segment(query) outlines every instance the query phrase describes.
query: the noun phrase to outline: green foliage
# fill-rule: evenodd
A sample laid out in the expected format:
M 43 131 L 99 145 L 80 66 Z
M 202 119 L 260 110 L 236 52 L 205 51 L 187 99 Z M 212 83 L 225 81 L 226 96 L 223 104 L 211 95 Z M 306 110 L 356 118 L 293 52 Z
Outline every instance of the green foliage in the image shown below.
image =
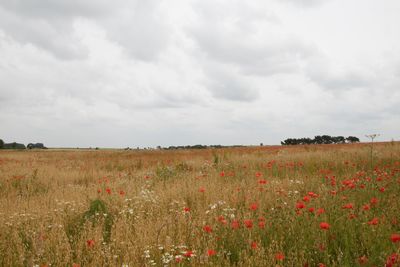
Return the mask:
M 342 136 L 333 136 L 325 135 L 319 136 L 319 135 L 312 138 L 314 139 L 308 138 L 289 138 L 281 142 L 282 145 L 300 145 L 321 144 L 334 144 L 353 143 L 359 142 L 361 141 L 357 138 L 358 137 L 350 136 L 346 138 Z
M 112 228 L 114 221 L 113 215 L 109 211 L 104 201 L 100 199 L 95 199 L 90 202 L 90 205 L 88 210 L 82 214 L 67 219 L 65 230 L 70 244 L 73 251 L 73 258 L 76 258 L 76 254 L 77 244 L 80 239 L 84 226 L 87 222 L 91 223 L 92 228 L 102 224 L 103 226 L 103 242 L 109 243 L 111 239 Z

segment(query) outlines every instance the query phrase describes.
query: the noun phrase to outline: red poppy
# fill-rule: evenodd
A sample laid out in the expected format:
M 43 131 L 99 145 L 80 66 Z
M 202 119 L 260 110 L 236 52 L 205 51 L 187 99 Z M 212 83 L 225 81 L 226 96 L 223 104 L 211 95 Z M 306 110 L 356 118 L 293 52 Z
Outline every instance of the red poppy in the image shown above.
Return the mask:
M 210 249 L 207 251 L 207 255 L 210 257 L 216 255 L 216 251 L 212 249 Z
M 376 217 L 374 218 L 370 221 L 367 223 L 370 225 L 377 225 L 379 222 L 378 218 Z
M 383 187 L 382 187 L 378 190 L 383 193 L 383 191 L 384 193 L 386 189 Z
M 369 204 L 365 204 L 365 206 L 364 204 L 362 208 L 364 209 L 362 210 L 366 210 L 364 211 L 370 210 L 370 205 Z
M 250 205 L 250 209 L 254 211 L 258 209 L 258 204 L 257 203 L 253 203 Z
M 258 224 L 259 228 L 264 229 L 265 227 L 265 221 L 259 221 Z
M 343 205 L 342 208 L 345 209 L 353 209 L 354 207 L 355 206 L 351 203 L 350 203 Z
M 312 207 L 307 210 L 311 213 L 313 213 L 315 209 Z
M 87 247 L 91 248 L 95 245 L 95 241 L 92 239 L 90 239 L 86 241 Z
M 253 227 L 253 223 L 252 220 L 244 220 L 244 223 L 247 228 L 252 228 Z
M 190 208 L 188 207 L 184 207 L 183 211 L 184 209 L 184 212 L 190 212 Z
M 316 215 L 319 215 L 325 213 L 325 210 L 323 208 L 319 208 L 316 213 L 318 214 Z
M 349 219 L 353 219 L 357 217 L 357 215 L 355 214 L 350 214 L 349 217 Z
M 240 224 L 238 220 L 233 220 L 231 224 L 231 227 L 234 229 L 238 229 L 240 226 Z
M 279 252 L 275 254 L 275 259 L 280 261 L 284 260 L 285 257 L 283 253 L 281 252 Z
M 194 256 L 194 255 L 193 251 L 189 250 L 185 252 L 184 255 L 186 257 L 190 257 Z
M 258 247 L 258 246 L 257 242 L 253 241 L 251 244 L 251 248 L 253 249 L 257 249 Z
M 310 196 L 304 196 L 303 199 L 303 201 L 308 202 L 312 199 L 311 198 Z
M 324 230 L 328 230 L 330 227 L 330 225 L 326 222 L 321 222 L 320 225 L 320 229 Z
M 111 194 L 111 189 L 110 188 L 106 188 L 106 190 L 107 194 Z
M 224 177 L 225 176 L 225 172 L 223 171 L 220 172 L 220 177 Z
M 261 179 L 257 182 L 260 184 L 267 184 L 267 180 L 263 179 Z
M 205 188 L 204 187 L 200 187 L 199 190 L 199 192 L 204 193 L 205 192 Z
M 211 233 L 212 231 L 212 227 L 208 225 L 205 225 L 203 228 L 204 231 L 208 233 Z
M 372 205 L 376 205 L 378 203 L 378 199 L 374 197 L 375 198 L 371 198 L 370 203 Z
M 386 262 L 385 267 L 390 267 L 397 266 L 399 265 L 393 265 L 400 262 L 400 256 L 398 254 L 394 253 L 388 257 Z
M 125 195 L 125 192 L 122 190 L 120 190 L 119 193 L 122 197 L 123 196 Z
M 360 257 L 359 256 L 358 261 L 360 265 L 366 264 L 368 262 L 368 258 L 364 255 Z
M 390 238 L 393 243 L 395 243 L 400 242 L 400 234 L 395 233 L 393 234 L 392 234 Z
M 224 219 L 224 215 L 223 217 L 222 215 L 217 218 L 217 219 L 220 223 L 225 224 L 227 224 L 227 222 L 225 218 Z
M 301 202 L 297 202 L 296 204 L 296 208 L 298 209 L 302 209 L 305 208 L 305 204 L 304 203 L 300 201 Z

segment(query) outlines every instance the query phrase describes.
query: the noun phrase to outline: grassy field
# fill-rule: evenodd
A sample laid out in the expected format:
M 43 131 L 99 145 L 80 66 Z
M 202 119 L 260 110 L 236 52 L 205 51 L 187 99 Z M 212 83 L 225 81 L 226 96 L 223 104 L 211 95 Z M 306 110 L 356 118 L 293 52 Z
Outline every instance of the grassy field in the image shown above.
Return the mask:
M 256 266 L 400 266 L 400 144 L 393 142 L 369 144 L 280 147 L 262 147 L 204 150 L 158 151 L 87 150 L 0 151 L 0 266 Z

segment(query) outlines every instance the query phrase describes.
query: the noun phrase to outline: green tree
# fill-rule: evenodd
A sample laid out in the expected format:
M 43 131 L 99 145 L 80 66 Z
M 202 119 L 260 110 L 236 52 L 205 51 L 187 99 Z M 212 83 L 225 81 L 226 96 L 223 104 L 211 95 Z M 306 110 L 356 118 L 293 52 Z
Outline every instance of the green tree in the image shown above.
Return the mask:
M 0 140 L 0 149 L 2 149 L 4 145 L 4 142 L 1 138 Z

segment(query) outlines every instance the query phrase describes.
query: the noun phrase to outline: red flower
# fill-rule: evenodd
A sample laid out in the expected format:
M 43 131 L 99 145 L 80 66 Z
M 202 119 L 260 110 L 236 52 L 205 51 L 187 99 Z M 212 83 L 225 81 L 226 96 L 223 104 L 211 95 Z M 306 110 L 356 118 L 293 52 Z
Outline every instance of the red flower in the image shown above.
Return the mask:
M 251 244 L 251 248 L 253 249 L 257 249 L 258 245 L 254 240 Z
M 90 239 L 86 241 L 87 245 L 87 247 L 91 248 L 95 245 L 95 241 L 92 239 Z
M 285 257 L 283 253 L 281 252 L 279 252 L 275 254 L 275 259 L 280 261 L 284 260 Z
M 376 198 L 371 198 L 370 203 L 372 205 L 376 205 L 378 203 L 378 199 Z
M 123 196 L 125 195 L 125 192 L 122 190 L 120 190 L 119 193 L 122 197 Z
M 364 204 L 362 208 L 364 209 L 362 210 L 366 210 L 364 211 L 370 210 L 370 205 L 369 204 L 365 204 L 365 206 Z
M 252 228 L 253 227 L 253 223 L 252 220 L 244 220 L 244 223 L 247 228 Z
M 226 225 L 224 224 L 228 224 L 227 223 L 226 219 L 222 216 L 220 216 L 219 215 L 218 220 L 220 223 Z
M 250 209 L 254 211 L 258 209 L 258 204 L 257 203 L 253 203 L 250 205 Z
M 330 225 L 326 222 L 321 222 L 320 225 L 320 229 L 324 230 L 328 230 L 330 227 Z
M 312 207 L 307 210 L 311 213 L 313 213 L 315 209 Z
M 262 173 L 258 172 L 256 172 L 255 175 L 257 177 L 261 177 L 262 175 Z
M 97 189 L 97 193 L 101 193 L 101 189 Z
M 326 267 L 326 265 L 322 263 L 320 263 L 319 262 L 318 267 Z
M 260 184 L 267 184 L 267 181 L 265 179 L 261 179 L 257 182 Z
M 184 212 L 190 212 L 190 208 L 188 207 L 184 207 L 183 211 L 184 209 Z
M 106 188 L 106 190 L 107 194 L 111 194 L 111 189 L 110 188 Z
M 205 192 L 205 188 L 204 187 L 200 187 L 199 190 L 199 192 L 204 193 Z
M 353 219 L 357 217 L 357 215 L 355 214 L 350 214 L 349 217 L 349 219 Z
M 358 261 L 360 265 L 366 264 L 368 262 L 368 258 L 364 255 L 360 257 L 359 257 Z
M 313 198 L 315 198 L 319 196 L 313 192 L 308 192 L 308 195 L 312 197 Z
M 186 257 L 190 257 L 194 256 L 194 255 L 193 251 L 189 250 L 185 252 L 184 255 Z
M 212 249 L 210 249 L 207 251 L 207 255 L 210 257 L 216 255 L 216 251 Z
M 308 202 L 311 200 L 310 196 L 304 196 L 303 199 L 303 201 Z
M 305 204 L 302 202 L 297 202 L 296 205 L 297 210 L 298 209 L 302 209 L 305 208 Z
M 318 214 L 316 215 L 319 215 L 325 213 L 325 210 L 323 208 L 319 208 L 316 213 Z
M 393 243 L 395 243 L 400 242 L 400 234 L 395 233 L 393 234 L 392 234 L 390 238 Z
M 203 228 L 204 231 L 208 233 L 211 233 L 212 231 L 212 227 L 208 225 L 205 225 Z
M 382 187 L 378 190 L 383 193 L 383 191 L 384 193 L 386 189 L 383 187 Z
M 398 254 L 394 253 L 388 257 L 386 262 L 385 267 L 391 267 L 396 266 L 398 265 L 393 265 L 399 262 L 400 260 L 400 258 Z
M 264 229 L 265 227 L 265 222 L 263 221 L 259 221 L 258 226 L 260 227 L 258 228 Z
M 225 172 L 223 171 L 220 172 L 220 177 L 224 177 L 225 176 Z
M 374 218 L 370 221 L 367 223 L 370 225 L 377 225 L 379 222 L 378 218 L 376 217 Z
M 238 229 L 240 226 L 240 224 L 238 220 L 234 220 L 233 222 L 232 220 L 231 227 L 234 229 Z
M 342 208 L 345 209 L 353 209 L 354 207 L 355 206 L 351 203 L 350 203 L 343 205 Z

